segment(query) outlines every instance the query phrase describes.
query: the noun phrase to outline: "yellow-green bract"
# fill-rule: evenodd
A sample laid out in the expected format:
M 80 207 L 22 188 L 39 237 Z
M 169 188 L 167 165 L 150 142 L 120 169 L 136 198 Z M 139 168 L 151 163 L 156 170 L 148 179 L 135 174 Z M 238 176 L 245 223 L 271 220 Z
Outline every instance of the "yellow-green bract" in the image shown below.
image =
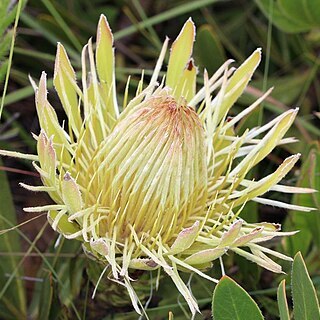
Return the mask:
M 275 172 L 258 181 L 252 181 L 246 178 L 250 170 L 270 153 L 278 145 L 295 142 L 294 138 L 283 138 L 295 119 L 298 110 L 289 110 L 263 126 L 247 130 L 239 137 L 234 131 L 234 126 L 258 106 L 270 94 L 271 89 L 253 103 L 227 122 L 227 113 L 245 89 L 261 59 L 261 52 L 259 48 L 238 68 L 230 68 L 232 61 L 228 60 L 210 78 L 204 70 L 204 86 L 197 89 L 196 79 L 198 71 L 192 58 L 195 27 L 190 18 L 171 47 L 166 76 L 159 82 L 159 75 L 167 50 L 169 39 L 165 40 L 149 84 L 145 84 L 142 77 L 135 96 L 129 100 L 130 78 L 122 99 L 123 107 L 119 106 L 116 94 L 113 36 L 105 17 L 101 16 L 98 26 L 95 53 L 91 39 L 82 51 L 82 79 L 77 80 L 63 45 L 58 44 L 54 75 L 54 85 L 67 117 L 63 125 L 59 124 L 55 110 L 47 100 L 46 73 L 42 74 L 38 87 L 33 83 L 36 93 L 36 105 L 41 131 L 37 137 L 37 156 L 4 151 L 0 154 L 34 160 L 34 166 L 41 176 L 43 186 L 36 187 L 22 184 L 27 190 L 47 192 L 56 204 L 39 207 L 25 208 L 27 212 L 48 211 L 48 219 L 54 229 L 68 239 L 76 239 L 82 242 L 85 251 L 109 267 L 109 276 L 127 287 L 134 307 L 139 314 L 140 310 L 137 296 L 131 286 L 130 269 L 151 270 L 162 268 L 171 278 L 187 302 L 193 315 L 199 306 L 178 273 L 182 271 L 189 271 L 216 282 L 203 271 L 211 267 L 213 261 L 228 251 L 233 251 L 271 271 L 281 272 L 281 267 L 266 255 L 288 260 L 292 259 L 263 246 L 263 242 L 274 237 L 293 234 L 280 232 L 280 226 L 269 223 L 247 223 L 238 217 L 248 201 L 304 211 L 312 209 L 266 199 L 260 196 L 270 190 L 291 193 L 313 192 L 313 190 L 285 186 L 278 183 L 299 160 L 299 154 L 286 158 Z

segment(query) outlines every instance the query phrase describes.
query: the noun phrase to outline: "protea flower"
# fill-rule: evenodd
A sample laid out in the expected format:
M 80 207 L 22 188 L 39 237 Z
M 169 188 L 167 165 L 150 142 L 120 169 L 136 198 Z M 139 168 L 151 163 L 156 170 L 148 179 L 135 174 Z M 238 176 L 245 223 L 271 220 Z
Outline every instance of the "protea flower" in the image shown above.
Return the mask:
M 291 258 L 263 246 L 263 242 L 274 237 L 292 234 L 280 232 L 280 226 L 269 223 L 247 223 L 238 217 L 248 201 L 303 211 L 311 210 L 260 197 L 269 190 L 292 193 L 313 191 L 278 184 L 299 159 L 299 154 L 287 157 L 275 172 L 258 181 L 247 180 L 246 175 L 278 145 L 294 142 L 294 138 L 283 138 L 297 115 L 297 109 L 287 111 L 263 126 L 247 130 L 240 136 L 235 133 L 234 126 L 258 106 L 270 94 L 271 89 L 233 118 L 227 117 L 230 109 L 245 89 L 261 59 L 261 52 L 259 48 L 237 69 L 229 67 L 232 61 L 228 60 L 211 78 L 204 70 L 204 86 L 197 91 L 196 86 L 197 71 L 192 58 L 195 28 L 191 18 L 187 21 L 171 48 L 166 76 L 158 84 L 158 78 L 167 50 L 169 39 L 165 41 L 149 84 L 145 85 L 142 77 L 135 97 L 129 101 L 129 79 L 123 98 L 123 108 L 117 103 L 114 64 L 113 36 L 105 17 L 101 16 L 98 26 L 95 55 L 91 39 L 82 51 L 82 80 L 80 86 L 63 46 L 58 44 L 54 75 L 54 84 L 67 117 L 63 125 L 59 124 L 55 111 L 47 99 L 46 74 L 42 74 L 38 87 L 34 84 L 36 95 L 36 105 L 41 131 L 37 137 L 37 156 L 2 151 L 3 154 L 34 160 L 34 167 L 40 174 L 43 186 L 22 185 L 29 190 L 47 192 L 56 204 L 39 207 L 25 208 L 27 212 L 47 211 L 52 228 L 67 238 L 81 241 L 86 252 L 105 265 L 110 278 L 126 287 L 136 311 L 140 312 L 137 296 L 131 287 L 130 269 L 151 270 L 162 269 L 173 281 L 194 314 L 198 309 L 197 303 L 178 273 L 184 271 L 194 272 L 205 278 L 217 282 L 203 272 L 228 251 L 232 251 L 271 271 L 281 272 L 281 267 L 266 255 L 288 260 Z

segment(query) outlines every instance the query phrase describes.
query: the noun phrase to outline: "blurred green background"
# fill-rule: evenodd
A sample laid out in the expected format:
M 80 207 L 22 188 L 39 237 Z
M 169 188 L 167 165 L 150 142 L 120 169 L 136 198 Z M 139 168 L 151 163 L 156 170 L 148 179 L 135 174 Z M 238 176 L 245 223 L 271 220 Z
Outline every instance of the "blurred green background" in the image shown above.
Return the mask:
M 289 108 L 300 107 L 299 115 L 288 136 L 297 137 L 297 143 L 280 147 L 258 166 L 251 178 L 257 178 L 270 172 L 288 155 L 299 152 L 303 155 L 301 160 L 283 184 L 309 187 L 320 190 L 320 71 L 320 8 L 318 0 L 239 0 L 219 1 L 209 0 L 187 1 L 134 0 L 127 1 L 77 0 L 28 0 L 19 1 L 0 0 L 0 91 L 2 98 L 3 110 L 0 128 L 0 148 L 30 153 L 35 152 L 35 142 L 30 134 L 39 132 L 32 87 L 27 76 L 37 80 L 44 69 L 48 74 L 49 98 L 63 121 L 63 113 L 52 85 L 53 68 L 57 41 L 63 43 L 76 70 L 80 70 L 80 56 L 82 47 L 96 32 L 96 26 L 101 12 L 106 15 L 115 36 L 117 78 L 119 98 L 124 89 L 128 75 L 132 75 L 132 83 L 137 85 L 143 68 L 147 79 L 151 73 L 165 37 L 175 38 L 186 19 L 191 16 L 197 26 L 197 34 L 194 56 L 200 73 L 206 68 L 211 75 L 226 59 L 233 58 L 237 66 L 259 46 L 263 51 L 263 60 L 247 90 L 232 110 L 235 115 L 270 86 L 275 87 L 271 97 L 255 111 L 255 116 L 241 122 L 237 130 L 262 124 Z M 94 286 L 88 278 L 95 279 L 101 269 L 86 258 L 77 242 L 59 239 L 46 224 L 46 217 L 23 213 L 22 207 L 48 203 L 48 197 L 41 194 L 33 194 L 19 187 L 17 183 L 39 184 L 39 179 L 28 162 L 14 159 L 3 159 L 0 168 L 0 230 L 8 229 L 31 218 L 36 218 L 18 229 L 0 235 L 0 319 L 137 319 L 122 291 L 109 282 L 102 284 L 95 299 L 91 299 Z M 312 279 L 319 294 L 320 286 L 320 193 L 290 197 L 271 193 L 267 197 L 319 209 L 310 213 L 301 213 L 249 203 L 241 216 L 248 221 L 269 221 L 282 223 L 285 230 L 301 230 L 298 234 L 284 240 L 270 244 L 291 257 L 298 251 L 302 252 Z M 263 311 L 266 319 L 278 319 L 278 310 L 276 300 L 277 286 L 284 275 L 275 275 L 231 254 L 224 259 L 227 273 L 249 292 Z M 158 292 L 154 291 L 147 310 L 150 319 L 167 319 L 171 310 L 177 319 L 188 319 L 189 315 L 183 300 L 170 282 L 163 281 Z M 213 284 L 194 276 L 191 289 L 200 302 L 202 313 L 198 319 L 211 319 L 211 304 Z M 7 70 L 10 65 L 10 48 L 15 30 L 13 26 L 18 11 L 19 20 L 15 41 L 10 76 L 6 80 Z M 144 282 L 137 289 L 143 298 L 149 295 L 150 274 L 142 275 Z M 219 262 L 211 273 L 219 275 Z M 290 264 L 283 263 L 285 272 L 290 272 Z

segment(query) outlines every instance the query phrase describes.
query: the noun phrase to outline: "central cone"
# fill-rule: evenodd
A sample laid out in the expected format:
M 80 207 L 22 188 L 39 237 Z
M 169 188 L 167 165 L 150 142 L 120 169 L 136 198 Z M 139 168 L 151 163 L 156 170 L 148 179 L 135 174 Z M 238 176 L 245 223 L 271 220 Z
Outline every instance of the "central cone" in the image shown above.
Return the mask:
M 207 180 L 205 137 L 203 128 L 196 113 L 192 108 L 178 104 L 171 96 L 151 98 L 145 107 L 138 109 L 121 121 L 118 124 L 92 160 L 95 167 L 89 187 L 93 194 L 99 194 L 97 202 L 108 210 L 107 218 L 101 227 L 99 232 L 111 234 L 116 226 L 117 232 L 117 240 L 122 241 L 130 232 L 131 225 L 137 234 L 153 236 L 160 234 L 163 240 L 168 240 L 176 235 L 183 228 L 193 223 L 188 220 L 197 209 L 201 209 L 205 204 Z

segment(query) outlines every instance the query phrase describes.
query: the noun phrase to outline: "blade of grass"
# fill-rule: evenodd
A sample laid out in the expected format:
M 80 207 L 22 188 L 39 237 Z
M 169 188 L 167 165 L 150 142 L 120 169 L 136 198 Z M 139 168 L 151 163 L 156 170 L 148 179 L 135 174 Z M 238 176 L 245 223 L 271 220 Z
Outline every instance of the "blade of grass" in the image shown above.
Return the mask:
M 37 247 L 35 244 L 42 235 L 45 229 L 45 228 L 48 224 L 48 222 L 46 222 L 37 235 L 33 241 L 32 241 L 22 232 L 17 228 L 15 230 L 30 246 L 25 255 L 20 261 L 21 265 L 25 258 L 31 254 L 32 250 L 36 251 L 39 255 L 54 277 L 59 285 L 63 286 L 63 284 L 59 276 L 48 260 L 43 254 Z M 81 318 L 79 314 L 77 309 L 72 301 L 71 300 L 70 304 L 74 312 L 77 319 L 81 320 Z M 2 216 L 0 216 L 0 220 L 3 220 L 8 226 L 9 227 L 13 227 L 16 226 L 9 221 L 9 220 Z M 14 274 L 12 277 L 16 274 L 16 270 L 14 270 L 13 273 Z M 1 298 L 1 291 L 0 293 L 0 300 Z M 2 292 L 4 289 L 3 287 Z
M 18 262 L 17 257 L 12 256 L 12 252 L 21 250 L 20 249 L 19 237 L 15 234 L 5 234 L 0 237 L 0 249 L 8 253 L 10 255 L 5 259 L 1 259 L 1 264 L 0 268 L 2 273 L 6 273 L 16 268 L 19 275 L 21 272 L 21 268 L 17 268 Z M 16 218 L 16 214 L 6 174 L 4 171 L 0 171 L 0 204 L 1 202 L 0 216 L 4 216 L 13 224 L 17 224 Z M 9 301 L 14 305 L 15 313 L 19 313 L 21 317 L 26 315 L 26 298 L 24 288 L 22 282 L 17 278 L 12 284 L 6 296 L 1 295 L 0 298 L 4 298 Z M 0 282 L 1 286 L 5 286 L 4 274 L 0 274 Z M 0 228 L 4 229 L 5 227 L 0 220 Z M 2 161 L 0 159 L 0 165 L 2 165 Z
M 308 90 L 309 90 L 312 83 L 317 76 L 319 67 L 319 63 L 314 63 L 310 71 L 309 76 L 304 86 L 297 104 L 298 106 L 302 106 L 307 94 Z
M 23 0 L 19 0 L 16 15 L 13 30 L 11 45 L 9 55 L 7 70 L 5 80 L 3 92 L 1 101 L 0 110 L 0 121 L 4 105 L 4 102 L 8 86 L 9 79 L 12 62 L 14 49 L 15 40 L 16 36 L 16 32 L 19 20 L 21 14 L 21 10 L 23 2 Z
M 62 17 L 50 1 L 46 0 L 42 0 L 42 2 L 46 7 L 51 14 L 53 16 L 60 27 L 64 32 L 66 34 L 70 41 L 79 52 L 82 50 L 82 46 L 80 42 L 76 36 L 73 33 Z
M 120 39 L 130 35 L 142 28 L 147 28 L 159 23 L 183 14 L 190 12 L 219 1 L 220 0 L 201 0 L 199 1 L 192 2 L 178 6 L 159 14 L 138 23 L 115 33 L 114 36 L 115 39 Z M 25 24 L 43 34 L 47 40 L 56 45 L 58 38 L 49 31 L 43 28 L 39 22 L 31 17 L 25 13 L 21 13 L 21 19 Z M 17 90 L 6 97 L 5 102 L 2 98 L 2 104 L 7 105 L 21 100 L 32 95 L 33 94 L 33 90 L 31 86 Z M 75 61 L 79 61 L 79 56 L 78 52 L 66 44 L 65 46 L 69 54 Z M 48 88 L 50 88 L 52 84 L 48 80 Z
M 124 13 L 130 21 L 132 25 L 136 25 L 140 22 L 138 19 L 129 7 L 124 7 L 123 11 Z M 129 48 L 126 47 L 121 49 L 121 43 L 118 43 L 117 46 L 118 50 L 120 50 L 124 51 L 126 55 L 131 56 L 131 59 L 137 63 L 143 65 L 144 63 L 143 59 L 138 55 L 137 57 L 136 55 L 134 60 L 132 56 L 136 54 L 131 53 L 133 52 L 128 53 Z M 144 36 L 148 42 L 153 43 L 155 42 L 153 37 L 150 33 L 149 28 L 151 27 L 149 27 L 145 29 L 143 28 L 139 29 L 140 35 Z M 160 48 L 157 45 L 158 49 Z
M 290 316 L 288 307 L 286 295 L 285 280 L 282 280 L 278 288 L 277 294 L 278 306 L 281 320 L 290 320 Z
M 273 23 L 272 25 L 273 13 L 273 0 L 269 0 L 269 16 L 268 23 L 267 42 L 266 57 L 264 69 L 263 82 L 262 91 L 264 92 L 267 90 L 268 78 L 270 62 L 270 57 L 272 38 L 272 29 Z M 258 122 L 258 126 L 261 126 L 263 121 L 263 117 L 264 103 L 262 103 L 259 110 Z
M 12 104 L 22 100 L 31 96 L 35 93 L 31 85 L 28 86 L 17 90 L 13 92 L 8 94 L 5 99 L 4 106 Z M 124 74 L 130 74 L 141 75 L 141 69 L 137 68 L 126 68 L 118 67 L 120 68 L 116 68 L 116 76 L 119 77 Z M 47 86 L 48 90 L 53 88 L 53 79 L 51 78 L 47 80 Z M 149 69 L 151 70 L 144 70 L 144 74 L 147 75 L 151 75 L 153 74 L 153 70 Z M 82 74 L 78 72 L 77 71 L 76 75 L 79 76 Z M 161 76 L 164 73 L 160 73 Z
M 162 42 L 156 32 L 152 25 L 147 27 L 151 37 L 150 38 L 159 50 L 160 50 L 162 46 Z M 143 21 L 147 20 L 148 18 L 139 0 L 133 0 L 133 4 L 135 7 L 140 16 Z
M 320 135 L 320 130 L 310 122 L 306 121 L 306 120 L 299 116 L 296 119 L 294 124 L 296 125 L 299 130 L 306 140 L 307 142 L 311 142 L 312 140 L 307 131 L 314 134 L 318 136 Z M 277 100 L 269 96 L 269 97 L 266 98 L 265 102 L 265 107 L 270 111 L 276 114 L 280 114 L 285 111 L 289 110 L 289 107 Z M 260 90 L 255 88 L 249 85 L 246 89 L 245 92 L 257 98 L 263 94 L 264 93 Z
M 81 319 L 85 320 L 86 318 L 87 307 L 89 294 L 89 284 L 90 282 L 88 277 L 85 290 L 85 296 L 83 306 L 84 306 L 83 311 L 83 318 Z
M 15 50 L 15 54 L 19 54 L 25 56 L 31 57 L 33 58 L 42 59 L 47 61 L 54 62 L 55 60 L 55 56 L 50 54 L 45 53 L 27 49 L 28 48 L 20 48 L 16 47 Z
M 36 144 L 36 142 L 32 137 L 20 123 L 17 118 L 17 120 L 12 121 L 11 127 L 15 128 L 18 130 L 18 134 L 26 145 L 32 150 L 35 150 Z M 12 115 L 4 109 L 3 112 L 3 118 L 6 120 L 11 119 Z M 7 96 L 8 97 L 10 94 Z
M 33 17 L 29 16 L 27 13 L 23 12 L 21 15 L 21 21 L 22 21 L 29 27 L 39 32 L 50 42 L 54 45 L 58 44 L 57 43 L 60 39 L 54 34 L 50 31 L 46 29 L 40 24 L 38 20 Z M 64 46 L 68 52 L 69 56 L 74 60 L 78 62 L 79 62 L 80 58 L 79 52 L 71 47 L 70 45 L 64 43 Z
M 59 257 L 61 257 L 69 259 L 79 258 L 84 259 L 87 257 L 85 254 L 80 254 L 82 255 L 71 253 L 59 253 Z M 0 251 L 0 257 L 5 256 L 15 256 L 19 257 L 24 256 L 25 252 L 9 252 L 11 253 Z M 55 257 L 58 255 L 55 253 L 46 252 L 41 254 L 43 255 L 41 256 L 48 257 Z M 30 252 L 29 257 L 42 257 L 37 253 L 31 253 Z
M 180 15 L 188 13 L 188 12 L 196 10 L 219 1 L 220 0 L 201 0 L 197 1 L 193 1 L 185 3 L 149 18 L 137 24 L 124 29 L 114 33 L 115 40 L 123 38 L 132 34 L 136 32 L 142 28 L 146 28 L 151 26 L 162 22 L 176 17 Z
M 25 259 L 28 255 L 35 247 L 37 241 L 39 240 L 43 233 L 48 223 L 46 223 L 41 229 L 40 231 L 32 242 L 30 246 L 23 257 L 15 267 L 12 271 L 8 279 L 5 284 L 2 288 L 0 292 L 0 301 L 7 290 L 13 280 L 17 277 L 18 277 L 18 271 Z M 2 216 L 0 216 L 0 218 L 6 221 L 6 219 Z
M 203 12 L 204 16 L 206 20 L 213 28 L 217 34 L 224 48 L 228 50 L 238 61 L 242 61 L 246 59 L 242 52 L 240 52 L 238 48 L 232 43 L 229 38 L 224 32 L 223 28 L 219 26 L 215 19 L 212 15 L 211 11 L 204 9 Z

